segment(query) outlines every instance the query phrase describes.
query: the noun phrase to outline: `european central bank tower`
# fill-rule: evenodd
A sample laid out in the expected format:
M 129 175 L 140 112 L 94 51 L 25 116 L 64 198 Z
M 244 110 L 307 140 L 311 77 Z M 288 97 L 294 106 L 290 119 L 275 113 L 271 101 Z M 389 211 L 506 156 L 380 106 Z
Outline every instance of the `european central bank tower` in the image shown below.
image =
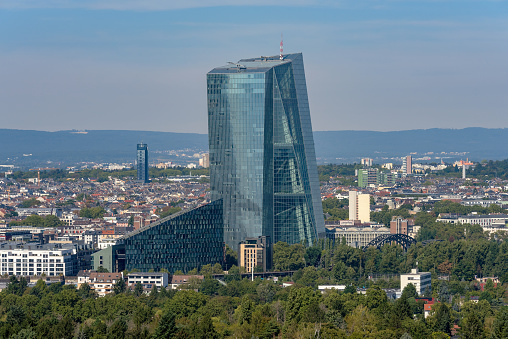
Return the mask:
M 282 241 L 292 244 L 302 242 L 310 245 L 318 237 L 323 237 L 325 230 L 316 161 L 302 53 L 279 56 L 245 59 L 214 69 L 207 74 L 208 111 L 211 200 L 223 198 L 224 222 L 224 241 L 236 250 L 239 243 L 247 237 L 270 236 L 272 243 Z

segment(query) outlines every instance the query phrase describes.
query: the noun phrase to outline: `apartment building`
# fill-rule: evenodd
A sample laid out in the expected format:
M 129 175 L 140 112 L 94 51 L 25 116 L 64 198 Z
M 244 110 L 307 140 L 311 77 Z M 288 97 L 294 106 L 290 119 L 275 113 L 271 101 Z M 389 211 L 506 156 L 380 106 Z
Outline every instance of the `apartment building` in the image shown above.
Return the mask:
M 411 270 L 411 273 L 405 274 L 400 274 L 401 286 L 402 291 L 407 285 L 411 283 L 415 286 L 417 292 L 420 296 L 424 294 L 428 288 L 428 292 L 431 292 L 431 272 L 419 272 L 418 268 L 416 268 Z
M 70 276 L 75 275 L 77 271 L 77 256 L 75 247 L 71 244 L 45 244 L 13 242 L 2 242 L 0 245 L 0 255 L 1 259 L 0 268 L 0 275 L 9 274 L 7 275 L 30 276 L 36 275 L 57 276 L 57 275 Z
M 157 286 L 159 288 L 164 287 L 166 288 L 169 284 L 169 273 L 160 272 L 154 273 L 156 272 L 136 272 L 134 273 L 128 273 L 127 279 L 129 284 L 134 284 L 140 283 L 146 288 L 151 289 L 153 285 Z
M 252 273 L 252 270 L 256 268 L 256 267 L 264 272 L 271 270 L 272 262 L 272 249 L 269 236 L 261 236 L 256 238 L 247 238 L 239 244 L 239 265 L 245 268 L 247 273 Z
M 370 194 L 362 194 L 356 191 L 349 191 L 349 220 L 359 220 L 363 223 L 367 223 L 370 222 Z
M 123 273 L 106 273 L 92 272 L 88 271 L 86 272 L 81 272 L 78 276 L 78 286 L 81 286 L 81 284 L 85 283 L 89 284 L 90 288 L 93 290 L 101 297 L 113 292 L 114 291 L 114 287 L 118 280 L 123 279 Z

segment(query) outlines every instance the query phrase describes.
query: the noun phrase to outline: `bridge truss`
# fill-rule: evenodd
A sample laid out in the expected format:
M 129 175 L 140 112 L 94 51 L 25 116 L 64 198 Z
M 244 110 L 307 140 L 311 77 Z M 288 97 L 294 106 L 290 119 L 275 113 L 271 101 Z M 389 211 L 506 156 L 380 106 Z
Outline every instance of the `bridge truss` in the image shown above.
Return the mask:
M 405 252 L 412 244 L 416 244 L 416 240 L 408 235 L 397 233 L 399 234 L 392 234 L 382 235 L 377 237 L 371 241 L 365 246 L 363 247 L 363 251 L 366 251 L 369 247 L 374 246 L 379 249 L 385 244 L 394 242 L 400 244 L 403 248 Z

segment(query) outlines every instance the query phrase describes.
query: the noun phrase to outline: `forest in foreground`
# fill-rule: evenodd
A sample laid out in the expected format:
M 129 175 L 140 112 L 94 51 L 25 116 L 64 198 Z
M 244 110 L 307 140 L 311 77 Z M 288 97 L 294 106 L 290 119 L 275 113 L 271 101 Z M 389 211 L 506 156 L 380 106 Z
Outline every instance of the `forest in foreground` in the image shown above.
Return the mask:
M 86 283 L 78 289 L 71 285 L 52 284 L 48 286 L 41 280 L 33 287 L 29 288 L 23 280 L 12 278 L 8 287 L 0 293 L 0 338 L 248 338 L 449 338 L 455 325 L 461 326 L 459 332 L 462 338 L 506 338 L 508 334 L 508 307 L 494 307 L 485 299 L 476 303 L 459 298 L 451 303 L 443 301 L 435 304 L 431 317 L 423 318 L 423 302 L 416 299 L 416 289 L 410 284 L 403 292 L 401 297 L 395 301 L 388 299 L 384 291 L 377 286 L 372 286 L 363 294 L 357 293 L 355 288 L 348 287 L 344 292 L 330 291 L 323 294 L 312 287 L 297 285 L 283 288 L 273 281 L 253 280 L 231 280 L 225 286 L 208 276 L 194 289 L 177 290 L 154 289 L 146 296 L 138 286 L 129 291 L 120 283 L 115 286 L 115 293 L 99 299 Z M 486 287 L 486 293 L 500 293 L 493 283 Z

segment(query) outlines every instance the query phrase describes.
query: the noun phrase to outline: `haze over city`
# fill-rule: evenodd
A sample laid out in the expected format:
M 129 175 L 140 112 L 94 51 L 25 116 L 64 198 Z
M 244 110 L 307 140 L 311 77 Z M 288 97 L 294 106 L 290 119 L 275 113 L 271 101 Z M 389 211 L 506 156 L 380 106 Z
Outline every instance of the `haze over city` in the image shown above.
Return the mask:
M 164 2 L 154 1 L 6 1 L 0 4 L 0 60 L 0 93 L 2 128 L 47 130 L 84 129 L 117 129 L 207 133 L 206 85 L 205 74 L 213 68 L 243 58 L 278 54 L 282 32 L 285 52 L 303 52 L 312 120 L 314 130 L 373 130 L 384 131 L 423 128 L 508 127 L 506 89 L 508 85 L 507 1 L 280 1 L 275 5 L 268 1 L 207 1 Z

